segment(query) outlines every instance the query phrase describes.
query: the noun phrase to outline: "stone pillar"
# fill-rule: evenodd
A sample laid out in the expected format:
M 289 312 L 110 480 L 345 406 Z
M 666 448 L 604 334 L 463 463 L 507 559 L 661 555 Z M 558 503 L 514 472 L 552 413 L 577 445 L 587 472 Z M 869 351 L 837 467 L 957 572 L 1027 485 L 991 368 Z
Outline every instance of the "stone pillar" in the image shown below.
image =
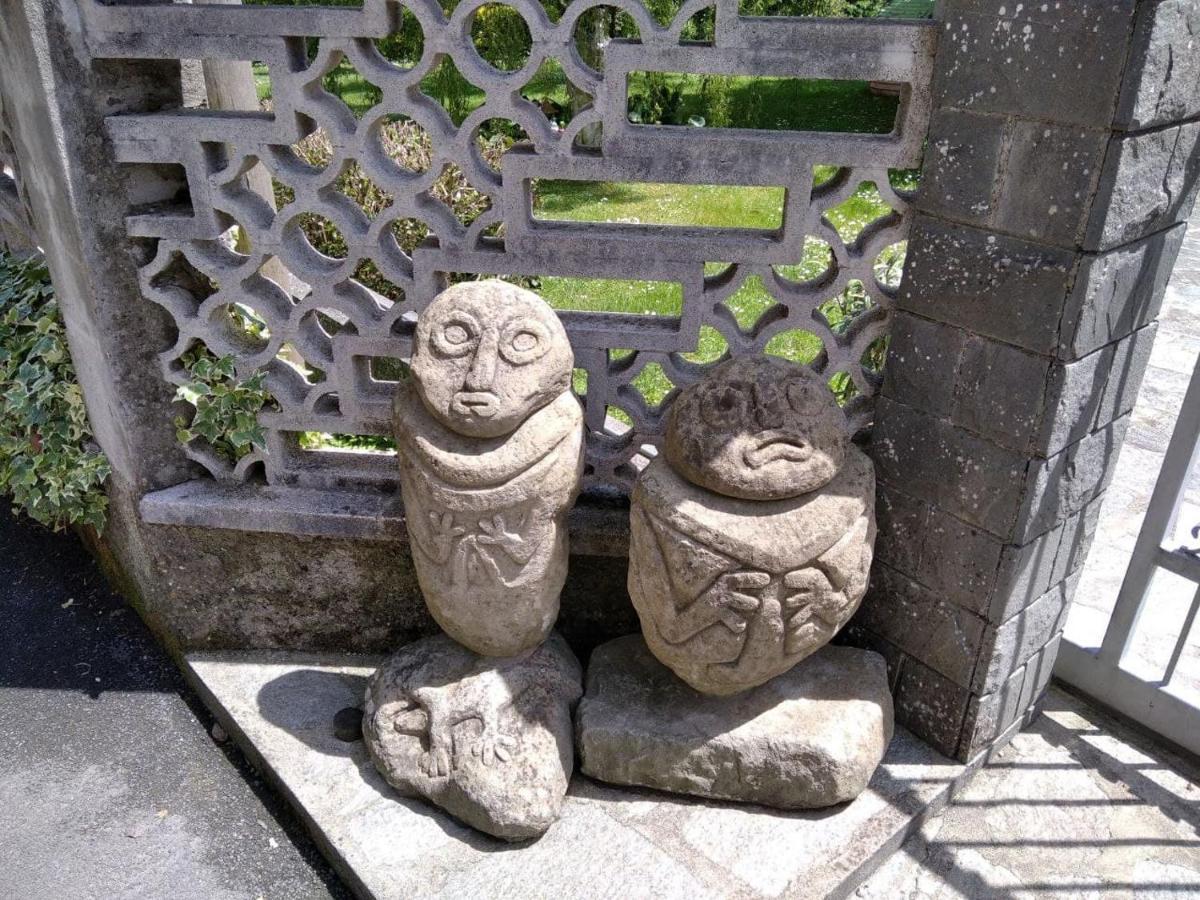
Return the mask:
M 946 0 L 924 176 L 872 445 L 879 479 L 879 536 L 872 588 L 850 630 L 850 640 L 880 650 L 890 660 L 898 720 L 949 754 L 965 760 L 1014 732 L 1049 680 L 1067 609 L 1147 362 L 1161 300 L 1196 193 L 1200 163 L 1200 0 L 1098 0 L 1050 4 Z
M 74 0 L 0 0 L 0 84 L 7 129 L 22 176 L 24 191 L 64 317 L 71 352 L 96 439 L 111 463 L 109 541 L 132 578 L 121 581 L 135 595 L 152 589 L 157 573 L 145 563 L 135 505 L 143 492 L 175 484 L 197 474 L 175 439 L 173 389 L 162 377 L 157 355 L 175 343 L 175 329 L 164 312 L 143 300 L 136 275 L 146 249 L 126 235 L 125 220 L 132 202 L 155 202 L 173 198 L 184 186 L 169 170 L 117 165 L 105 130 L 105 116 L 181 105 L 179 63 L 150 61 L 94 61 L 89 54 Z

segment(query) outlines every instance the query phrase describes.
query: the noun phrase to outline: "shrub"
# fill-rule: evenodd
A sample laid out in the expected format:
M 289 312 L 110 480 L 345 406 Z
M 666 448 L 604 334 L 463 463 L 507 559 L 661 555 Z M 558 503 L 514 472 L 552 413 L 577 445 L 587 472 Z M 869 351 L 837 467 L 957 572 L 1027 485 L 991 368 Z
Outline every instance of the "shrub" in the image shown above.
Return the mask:
M 196 344 L 180 358 L 185 369 L 191 376 L 191 381 L 177 389 L 176 398 L 194 405 L 195 411 L 190 422 L 181 417 L 175 419 L 178 440 L 184 445 L 200 439 L 220 457 L 229 462 L 236 462 L 256 448 L 265 447 L 265 431 L 258 421 L 257 415 L 272 398 L 263 388 L 267 372 L 260 370 L 245 378 L 237 378 L 233 357 L 228 355 L 218 358 L 201 344 Z
M 0 250 L 0 491 L 11 493 L 15 509 L 56 530 L 70 524 L 86 524 L 102 532 L 108 503 L 102 485 L 110 472 L 108 461 L 93 443 L 81 392 L 67 348 L 65 332 L 47 269 L 39 257 L 19 259 Z

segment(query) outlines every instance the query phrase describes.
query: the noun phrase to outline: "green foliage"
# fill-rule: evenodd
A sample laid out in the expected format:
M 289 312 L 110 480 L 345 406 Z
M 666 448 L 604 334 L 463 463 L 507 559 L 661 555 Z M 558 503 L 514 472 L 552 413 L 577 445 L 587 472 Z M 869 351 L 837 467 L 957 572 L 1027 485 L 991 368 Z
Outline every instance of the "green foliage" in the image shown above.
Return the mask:
M 264 388 L 266 373 L 260 370 L 245 378 L 237 378 L 233 357 L 228 355 L 217 358 L 201 344 L 196 344 L 180 359 L 192 380 L 177 389 L 176 398 L 191 404 L 196 408 L 190 422 L 179 416 L 175 421 L 178 441 L 186 444 L 198 439 L 202 440 L 219 456 L 231 462 L 241 459 L 256 447 L 265 447 L 265 433 L 257 418 L 258 414 L 271 398 Z
M 14 506 L 42 524 L 58 529 L 70 524 L 85 524 L 103 530 L 108 503 L 102 485 L 111 470 L 106 459 L 93 444 L 82 396 L 66 344 L 65 332 L 47 269 L 40 258 L 19 259 L 0 251 L 0 491 L 12 494 Z

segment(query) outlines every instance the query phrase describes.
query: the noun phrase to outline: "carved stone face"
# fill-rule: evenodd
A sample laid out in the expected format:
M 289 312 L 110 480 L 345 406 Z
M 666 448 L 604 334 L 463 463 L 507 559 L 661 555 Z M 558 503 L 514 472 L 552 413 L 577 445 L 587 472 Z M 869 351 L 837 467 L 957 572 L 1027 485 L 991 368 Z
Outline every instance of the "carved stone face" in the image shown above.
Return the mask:
M 439 422 L 456 432 L 472 437 L 491 438 L 509 434 L 532 414 L 569 388 L 574 358 L 563 326 L 550 308 L 537 294 L 497 280 L 457 284 L 441 293 L 419 317 L 412 357 L 412 372 L 424 405 Z
M 692 483 L 726 496 L 754 500 L 771 500 L 797 496 L 825 485 L 837 474 L 845 459 L 848 437 L 844 416 L 820 376 L 804 366 L 767 356 L 747 356 L 728 361 L 700 382 L 683 391 L 674 404 L 668 423 L 664 451 L 671 466 Z

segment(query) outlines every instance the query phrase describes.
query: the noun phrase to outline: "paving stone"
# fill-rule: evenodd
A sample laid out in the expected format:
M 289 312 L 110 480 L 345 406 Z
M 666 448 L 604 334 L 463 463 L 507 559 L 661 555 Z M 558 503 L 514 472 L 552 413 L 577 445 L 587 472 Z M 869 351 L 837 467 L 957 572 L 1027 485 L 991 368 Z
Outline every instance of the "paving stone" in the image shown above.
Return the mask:
M 1051 354 L 1058 342 L 1058 328 L 1076 258 L 1072 253 L 918 215 L 914 222 L 905 278 L 897 303 L 901 309 L 1043 354 Z
M 1089 3 L 1086 15 L 1074 4 L 1007 3 L 1001 4 L 950 3 L 947 8 L 939 55 L 938 77 L 934 89 L 935 103 L 974 111 L 1014 115 L 1069 124 L 1093 125 L 1111 118 L 1115 94 L 1119 88 L 1131 18 L 1126 3 Z
M 961 792 L 938 819 L 934 820 L 854 893 L 859 900 L 995 898 L 1029 896 L 1033 885 L 1046 885 L 1048 895 L 1077 897 L 1160 896 L 1200 896 L 1200 838 L 1197 834 L 1196 785 L 1200 780 L 1200 768 L 1121 721 L 1051 685 L 1042 704 L 1043 712 Z
M 186 662 L 221 721 L 283 790 L 361 898 L 384 898 L 485 896 L 501 898 L 724 897 L 824 897 L 848 894 L 897 844 L 919 820 L 946 800 L 966 771 L 899 728 L 871 785 L 857 800 L 832 811 L 787 813 L 754 806 L 728 805 L 602 785 L 578 775 L 573 779 L 560 821 L 536 842 L 514 846 L 472 831 L 419 801 L 397 798 L 371 765 L 362 742 L 344 743 L 334 736 L 331 724 L 338 710 L 359 700 L 375 659 L 271 652 L 193 654 Z
M 1086 250 L 1104 250 L 1141 239 L 1187 219 L 1200 185 L 1200 121 L 1144 133 L 1113 137 L 1105 162 L 1096 202 L 1088 228 Z
M 1116 124 L 1128 130 L 1138 130 L 1190 118 L 1200 113 L 1200 6 L 1193 0 L 1164 0 L 1164 2 L 1142 4 L 1139 9 L 1130 56 L 1116 117 Z
M 1167 231 L 1103 254 L 1084 254 L 1063 317 L 1058 355 L 1066 359 L 1078 359 L 1129 334 L 1156 318 L 1187 227 L 1182 223 Z

